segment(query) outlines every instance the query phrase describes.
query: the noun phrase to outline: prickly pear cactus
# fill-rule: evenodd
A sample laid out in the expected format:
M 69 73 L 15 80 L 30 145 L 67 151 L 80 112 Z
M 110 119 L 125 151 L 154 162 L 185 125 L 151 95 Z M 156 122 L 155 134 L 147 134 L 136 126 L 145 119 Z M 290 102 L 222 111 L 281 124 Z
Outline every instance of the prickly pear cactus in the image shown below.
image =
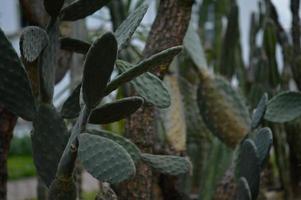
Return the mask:
M 121 182 L 135 175 L 135 163 L 142 161 L 163 173 L 174 175 L 188 173 L 191 167 L 189 162 L 186 158 L 174 156 L 159 156 L 141 153 L 137 146 L 121 136 L 102 131 L 87 131 L 87 123 L 101 124 L 113 122 L 129 116 L 137 110 L 145 101 L 140 97 L 128 97 L 111 103 L 103 104 L 102 99 L 121 86 L 152 69 L 161 65 L 181 51 L 182 46 L 172 47 L 147 58 L 127 69 L 114 79 L 110 81 L 117 57 L 118 49 L 127 43 L 140 23 L 148 8 L 148 4 L 143 4 L 124 21 L 115 33 L 106 33 L 99 37 L 91 44 L 76 39 L 68 38 L 59 39 L 60 32 L 59 27 L 61 20 L 76 20 L 88 16 L 110 1 L 104 0 L 93 0 L 88 3 L 83 0 L 77 0 L 63 7 L 64 0 L 44 0 L 45 9 L 51 18 L 45 30 L 37 27 L 28 27 L 23 31 L 20 44 L 22 60 L 26 68 L 24 68 L 20 60 L 5 36 L 2 30 L 0 29 L 0 84 L 0 102 L 8 109 L 26 120 L 33 121 L 32 141 L 34 162 L 38 173 L 42 180 L 49 188 L 49 200 L 76 200 L 76 188 L 73 177 L 76 159 L 80 161 L 88 172 L 101 181 L 105 181 L 113 184 Z M 60 114 L 52 103 L 55 80 L 55 73 L 57 65 L 58 51 L 60 47 L 67 50 L 86 54 L 84 64 L 83 78 L 82 83 L 78 85 L 64 104 Z M 143 82 L 143 87 L 150 91 L 158 89 L 164 94 L 165 99 L 160 99 L 155 102 L 165 106 L 169 106 L 169 94 L 159 79 L 155 79 L 151 74 L 145 75 L 150 81 Z M 74 125 L 69 131 L 63 118 L 75 119 Z M 157 87 L 152 87 L 151 83 L 155 83 Z M 34 87 L 34 95 L 31 88 Z
M 233 148 L 239 143 L 244 136 L 248 133 L 250 125 L 250 121 L 248 111 L 240 96 L 237 93 L 225 80 L 219 77 L 214 77 L 210 74 L 206 72 L 200 74 L 200 82 L 199 87 L 197 93 L 197 99 L 201 115 L 202 115 L 205 122 L 209 129 L 222 141 L 229 146 Z

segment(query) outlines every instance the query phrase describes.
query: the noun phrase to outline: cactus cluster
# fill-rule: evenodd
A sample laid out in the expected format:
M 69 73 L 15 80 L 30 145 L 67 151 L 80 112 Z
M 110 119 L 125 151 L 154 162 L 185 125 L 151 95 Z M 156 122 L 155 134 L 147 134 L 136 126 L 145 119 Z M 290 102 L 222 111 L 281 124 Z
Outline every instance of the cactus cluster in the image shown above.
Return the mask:
M 188 173 L 191 167 L 189 161 L 183 157 L 144 154 L 132 143 L 121 136 L 99 130 L 90 130 L 86 128 L 88 123 L 97 124 L 104 124 L 117 121 L 128 116 L 141 107 L 145 100 L 160 108 L 170 106 L 170 96 L 162 81 L 147 72 L 151 69 L 159 66 L 181 51 L 181 47 L 172 47 L 143 60 L 137 64 L 129 64 L 124 61 L 117 61 L 119 74 L 115 79 L 110 80 L 118 56 L 118 52 L 130 38 L 140 23 L 147 9 L 147 4 L 143 4 L 122 23 L 115 33 L 106 33 L 97 38 L 92 44 L 70 38 L 59 38 L 59 31 L 58 26 L 61 21 L 73 21 L 88 16 L 109 2 L 104 0 L 94 0 L 88 3 L 84 0 L 78 0 L 66 5 L 63 0 L 50 1 L 44 0 L 44 6 L 51 18 L 45 30 L 34 26 L 26 28 L 22 33 L 20 44 L 21 56 L 20 60 L 1 29 L 0 31 L 0 45 L 1 49 L 0 58 L 0 102 L 12 112 L 26 120 L 33 122 L 33 130 L 31 135 L 34 161 L 38 174 L 49 189 L 49 199 L 75 199 L 76 195 L 73 174 L 75 163 L 77 159 L 83 164 L 84 168 L 100 181 L 115 184 L 123 181 L 135 175 L 135 164 L 139 159 L 160 172 L 175 175 Z M 84 53 L 85 57 L 82 83 L 79 84 L 64 104 L 60 112 L 54 107 L 52 101 L 54 88 L 57 53 L 60 47 L 71 51 Z M 128 97 L 111 103 L 103 104 L 102 99 L 116 89 L 129 81 L 142 97 Z M 63 119 L 75 119 L 76 123 L 69 131 Z

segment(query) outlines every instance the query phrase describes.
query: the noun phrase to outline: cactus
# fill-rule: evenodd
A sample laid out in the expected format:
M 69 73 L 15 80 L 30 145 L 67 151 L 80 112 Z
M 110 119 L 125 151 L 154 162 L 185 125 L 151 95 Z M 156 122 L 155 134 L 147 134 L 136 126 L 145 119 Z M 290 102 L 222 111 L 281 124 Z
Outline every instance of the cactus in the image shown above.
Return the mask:
M 191 171 L 191 165 L 190 161 L 185 158 L 177 156 L 156 155 L 155 155 L 144 153 L 142 155 L 141 153 L 142 159 L 143 161 L 161 173 L 175 176 L 183 174 L 188 173 Z
M 260 171 L 260 162 L 257 151 L 257 148 L 255 144 L 252 140 L 248 139 L 247 139 L 240 145 L 236 166 L 236 176 L 239 180 L 240 177 L 245 177 L 249 185 L 251 193 L 252 199 L 256 199 L 259 192 Z
M 237 191 L 238 189 L 237 198 L 235 199 L 240 200 L 251 200 L 252 198 L 249 186 L 247 181 L 246 178 L 242 177 L 239 180 L 238 184 L 238 188 Z
M 201 72 L 201 82 L 198 89 L 197 99 L 201 115 L 202 115 L 205 122 L 209 129 L 219 138 L 229 146 L 233 148 L 238 144 L 243 137 L 247 134 L 249 130 L 250 122 L 248 111 L 243 101 L 237 92 L 231 87 L 227 81 L 219 77 L 215 77 L 207 72 Z
M 270 99 L 268 103 L 266 112 L 264 116 L 265 119 L 272 122 L 276 122 L 281 123 L 290 121 L 295 119 L 301 115 L 301 95 L 299 92 L 285 91 L 287 92 L 282 92 Z
M 87 171 L 91 173 L 95 177 L 100 180 L 108 182 L 113 184 L 118 183 L 127 179 L 135 174 L 135 166 L 133 161 L 127 151 L 122 147 L 118 144 L 109 139 L 99 136 L 88 134 L 81 134 L 78 139 L 79 140 L 78 157 L 81 162 Z
M 61 112 L 62 117 L 68 119 L 72 119 L 78 117 L 79 114 L 81 110 L 80 103 L 80 98 L 81 84 L 79 84 L 72 92 L 71 94 L 64 103 L 62 107 Z
M 127 97 L 129 98 L 124 98 L 115 102 L 106 104 L 103 106 L 98 107 L 94 109 L 89 117 L 88 122 L 94 124 L 105 124 L 117 121 L 127 117 L 133 113 L 137 111 L 137 109 L 141 107 L 143 103 L 143 99 L 139 97 Z
M 75 1 L 61 9 L 64 1 L 52 1 L 44 0 L 44 6 L 51 18 L 46 29 L 35 27 L 28 27 L 23 31 L 20 44 L 22 60 L 26 66 L 26 70 L 22 65 L 17 55 L 1 30 L 0 35 L 0 46 L 3 50 L 0 54 L 0 102 L 10 110 L 26 120 L 33 121 L 32 141 L 34 162 L 39 176 L 49 189 L 49 200 L 72 199 L 76 198 L 76 189 L 73 177 L 75 162 L 78 158 L 88 172 L 89 172 L 100 181 L 105 181 L 113 184 L 121 182 L 135 175 L 135 165 L 139 160 L 164 173 L 175 175 L 188 173 L 191 167 L 189 161 L 185 158 L 174 156 L 159 156 L 141 153 L 137 146 L 121 136 L 116 135 L 102 131 L 90 131 L 85 128 L 89 122 L 98 124 L 114 122 L 128 116 L 136 111 L 143 103 L 143 99 L 139 97 L 129 97 L 107 104 L 103 104 L 102 99 L 120 86 L 134 79 L 150 70 L 163 64 L 181 51 L 182 46 L 172 47 L 147 58 L 135 65 L 129 64 L 133 68 L 128 68 L 115 79 L 110 81 L 111 76 L 117 57 L 118 50 L 128 41 L 143 18 L 148 6 L 144 4 L 128 17 L 116 32 L 117 39 L 113 33 L 105 33 L 91 44 L 74 39 L 59 38 L 59 24 L 61 20 L 75 20 L 87 16 L 107 3 L 109 1 L 91 1 L 88 6 L 85 1 L 79 0 Z M 52 101 L 58 51 L 60 47 L 69 50 L 86 54 L 82 83 L 78 85 L 64 104 L 60 114 L 55 108 Z M 150 93 L 157 88 L 164 89 L 164 97 L 156 101 L 158 105 L 162 99 L 164 105 L 169 106 L 169 95 L 160 80 L 147 73 L 147 81 L 142 83 L 148 85 Z M 69 131 L 62 117 L 76 120 L 75 124 Z M 157 87 L 150 86 L 154 82 Z
M 26 27 L 22 32 L 20 39 L 20 51 L 23 59 L 24 58 L 27 62 L 31 62 L 30 63 L 34 61 L 39 57 L 41 53 L 46 47 L 49 43 L 49 39 L 47 34 L 46 31 L 38 27 L 32 26 L 28 27 Z
M 49 15 L 53 18 L 56 18 L 60 13 L 62 7 L 64 3 L 64 0 L 44 0 L 44 5 L 45 9 Z
M 115 32 L 115 35 L 117 39 L 118 45 L 118 49 L 120 49 L 124 47 L 124 46 L 129 40 L 137 28 L 140 24 L 145 14 L 148 9 L 148 4 L 144 3 L 138 7 L 138 8 L 127 17 L 117 29 Z
M 169 93 L 166 87 L 162 81 L 157 77 L 154 75 L 150 73 L 146 73 L 139 76 L 130 82 L 130 83 L 134 88 L 138 94 L 142 96 L 145 100 L 147 102 L 154 105 L 159 108 L 165 108 L 169 106 L 170 106 L 170 98 Z M 130 64 L 123 61 L 118 61 L 117 66 L 120 72 L 123 73 L 132 68 L 134 67 L 130 65 Z
M 62 20 L 69 21 L 73 21 L 81 19 L 86 17 L 92 14 L 107 4 L 110 0 L 94 0 L 87 2 L 89 1 L 81 0 L 77 0 L 75 1 L 74 1 L 70 4 L 61 10 L 63 11 L 60 12 L 60 16 Z
M 128 152 L 135 163 L 139 160 L 141 159 L 141 153 L 138 147 L 129 140 L 123 137 L 113 133 L 107 131 L 101 130 L 87 130 L 88 133 L 91 134 L 97 135 L 112 140 L 122 146 Z
M 117 42 L 113 34 L 107 33 L 93 43 L 88 52 L 86 58 L 84 65 L 83 80 L 82 86 L 83 92 L 83 99 L 88 108 L 89 109 L 93 109 L 99 104 L 101 100 L 104 95 L 107 83 L 109 80 L 114 67 L 114 65 L 117 55 Z
M 1 69 L 0 78 L 0 101 L 7 109 L 26 120 L 32 121 L 37 111 L 36 105 L 33 96 L 30 84 L 28 80 L 28 76 L 18 57 L 13 48 L 6 37 L 0 28 L 0 48 L 2 49 L 0 53 L 0 71 Z M 13 92 L 17 90 L 19 92 Z
M 251 124 L 251 128 L 254 129 L 258 127 L 262 121 L 264 117 L 264 115 L 266 111 L 268 100 L 267 94 L 265 93 L 260 100 L 252 116 Z
M 53 106 L 45 104 L 40 104 L 36 116 L 33 122 L 34 129 L 32 135 L 31 135 L 33 151 L 33 156 L 36 168 L 39 176 L 40 176 L 48 187 L 54 179 L 56 174 L 56 170 L 58 166 L 59 161 L 65 148 L 69 135 L 65 124 L 63 120 L 59 114 L 58 114 Z

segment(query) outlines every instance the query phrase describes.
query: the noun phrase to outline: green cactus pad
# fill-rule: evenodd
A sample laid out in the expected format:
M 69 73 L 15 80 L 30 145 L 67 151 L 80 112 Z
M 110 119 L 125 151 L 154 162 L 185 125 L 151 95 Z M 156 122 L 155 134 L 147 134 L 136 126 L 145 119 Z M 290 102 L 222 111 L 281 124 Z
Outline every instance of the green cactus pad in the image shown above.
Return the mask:
M 106 94 L 109 94 L 123 84 L 130 81 L 144 73 L 156 67 L 158 67 L 166 62 L 172 58 L 176 55 L 182 50 L 182 46 L 175 46 L 177 47 L 172 47 L 168 49 L 162 51 L 158 53 L 153 55 L 137 64 L 129 70 L 121 74 L 115 79 L 109 83 L 106 90 Z
M 100 101 L 105 94 L 104 93 L 114 67 L 115 62 L 117 55 L 117 42 L 114 35 L 111 33 L 106 33 L 101 37 L 96 40 L 92 45 L 87 54 L 86 59 L 84 64 L 83 81 L 82 85 L 83 91 L 83 97 L 84 101 L 89 109 L 92 109 L 99 104 Z
M 30 26 L 25 28 L 22 32 L 20 39 L 20 51 L 23 58 L 28 62 L 32 62 L 36 60 L 48 44 L 49 40 L 46 31 L 38 27 L 32 26 Z
M 103 130 L 88 130 L 87 132 L 91 134 L 98 135 L 102 137 L 108 138 L 108 139 L 112 140 L 122 146 L 130 155 L 132 159 L 136 162 L 141 159 L 140 152 L 140 151 L 136 145 L 134 144 L 128 139 L 119 135 Z
M 124 148 L 117 143 L 109 139 L 102 137 L 94 135 L 88 134 L 81 134 L 78 138 L 79 142 L 78 157 L 85 169 L 100 181 L 104 182 L 108 182 L 114 184 L 121 182 L 135 175 L 135 171 L 136 171 L 134 163 L 130 156 Z
M 129 116 L 135 112 L 141 107 L 143 103 L 143 99 L 140 97 L 127 97 L 129 98 L 124 98 L 111 103 L 108 103 L 104 105 L 94 109 L 90 115 L 88 122 L 94 124 L 105 124 L 114 122 L 125 118 Z
M 44 5 L 45 9 L 47 12 L 52 18 L 56 18 L 59 14 L 62 7 L 64 3 L 64 0 L 44 0 Z
M 270 99 L 268 103 L 266 112 L 265 113 L 264 118 L 269 121 L 274 122 L 282 123 L 294 120 L 295 119 L 301 115 L 301 93 L 299 92 L 287 91 L 286 92 L 282 92 Z
M 120 49 L 128 42 L 135 31 L 140 24 L 148 8 L 148 4 L 144 3 L 141 5 L 125 19 L 115 32 L 116 37 L 118 42 L 118 49 Z
M 156 76 L 148 72 L 146 72 L 133 80 L 129 82 L 134 88 L 137 93 L 145 99 L 145 101 L 159 108 L 166 108 L 170 106 L 171 101 L 170 96 L 168 90 L 163 82 Z M 124 61 L 119 61 L 117 65 L 118 69 L 123 73 L 129 70 L 133 67 L 131 64 Z
M 35 101 L 32 92 L 28 76 L 24 68 L 21 63 L 17 54 L 14 50 L 12 46 L 4 34 L 4 33 L 0 28 L 0 91 L 0 103 L 9 110 L 19 116 L 26 120 L 32 121 L 35 115 L 36 111 Z
M 246 178 L 242 177 L 241 177 L 238 182 L 237 192 L 237 196 L 236 200 L 252 200 L 252 198 L 249 186 L 247 181 Z
M 240 146 L 238 154 L 238 157 L 236 161 L 236 178 L 245 177 L 249 185 L 252 197 L 252 199 L 256 199 L 259 192 L 260 176 L 260 161 L 258 155 L 256 146 L 254 142 L 250 139 L 247 139 L 243 141 L 243 142 Z
M 79 114 L 81 109 L 79 99 L 80 98 L 81 84 L 79 84 L 73 91 L 71 94 L 64 103 L 62 107 L 61 114 L 63 118 L 69 119 L 73 119 L 77 117 L 78 117 Z
M 58 114 L 53 106 L 45 104 L 41 104 L 39 107 L 38 112 L 34 121 L 33 122 L 34 130 L 31 136 L 32 141 L 33 153 L 34 160 L 38 175 L 39 175 L 48 187 L 54 179 L 59 161 L 67 143 L 69 136 L 64 121 L 59 114 Z
M 66 37 L 62 38 L 60 38 L 61 49 L 68 51 L 75 52 L 81 54 L 86 54 L 88 51 L 91 45 L 92 44 L 87 43 L 87 42 L 72 38 Z
M 55 178 L 55 179 L 50 186 L 48 194 L 49 194 L 48 199 L 49 200 L 75 200 L 76 198 L 76 193 L 77 191 L 76 186 L 72 177 L 71 177 L 67 179 L 59 178 Z
M 176 176 L 183 174 L 189 173 L 190 172 L 192 167 L 190 161 L 186 158 L 177 156 L 161 155 L 155 155 L 144 153 L 142 154 L 141 155 L 142 159 L 145 163 L 161 173 Z
M 263 168 L 265 161 L 268 156 L 270 149 L 273 143 L 273 135 L 271 130 L 269 129 L 271 128 L 263 128 L 259 130 L 258 130 L 255 137 L 254 141 L 257 148 L 257 150 L 261 167 Z
M 81 19 L 86 17 L 92 14 L 103 7 L 104 6 L 111 1 L 109 0 L 88 0 L 90 1 L 84 0 L 75 0 L 69 5 L 62 9 L 61 14 L 61 19 L 67 21 L 73 21 Z
M 230 147 L 234 148 L 248 132 L 250 128 L 250 120 L 248 110 L 241 97 L 238 92 L 234 90 L 228 82 L 224 79 L 220 77 L 215 77 L 210 74 L 201 74 L 201 81 L 197 93 L 197 100 L 199 107 L 200 112 L 206 124 L 210 131 L 214 134 L 222 141 Z
M 186 51 L 187 51 L 194 63 L 200 70 L 208 68 L 207 67 L 207 63 L 205 55 L 200 38 L 196 31 L 193 28 L 192 24 L 190 24 L 184 39 L 184 47 Z
M 60 23 L 56 22 L 48 29 L 49 44 L 44 50 L 42 55 L 39 59 L 39 65 L 41 72 L 41 91 L 42 101 L 46 103 L 48 103 L 52 102 L 53 95 L 54 91 L 55 79 L 55 72 L 57 65 L 58 59 L 59 41 L 58 36 L 59 38 L 59 24 Z
M 267 107 L 268 101 L 268 97 L 266 93 L 265 93 L 260 100 L 252 117 L 251 126 L 252 129 L 254 129 L 258 127 L 262 121 L 264 117 L 265 112 Z

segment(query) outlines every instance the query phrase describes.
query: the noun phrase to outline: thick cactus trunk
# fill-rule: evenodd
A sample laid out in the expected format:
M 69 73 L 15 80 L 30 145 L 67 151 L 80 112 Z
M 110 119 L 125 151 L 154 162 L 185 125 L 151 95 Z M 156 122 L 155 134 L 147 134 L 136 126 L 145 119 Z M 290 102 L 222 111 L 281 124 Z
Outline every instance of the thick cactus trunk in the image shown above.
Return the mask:
M 13 130 L 15 126 L 17 117 L 11 113 L 9 112 L 1 106 L 0 107 L 0 200 L 5 200 L 6 198 L 6 192 L 7 175 L 8 177 L 7 170 L 7 158 L 9 150 L 9 147 L 12 136 Z
M 192 0 L 161 0 L 156 18 L 147 41 L 143 54 L 145 58 L 160 51 L 176 45 L 181 45 L 187 29 L 190 20 L 192 4 Z M 145 106 L 130 117 L 127 121 L 127 131 L 126 136 L 136 143 L 143 152 L 151 153 L 154 145 L 154 138 L 156 133 L 155 124 L 155 108 L 151 106 Z M 148 200 L 152 199 L 152 171 L 145 164 L 139 164 L 137 168 L 137 172 L 135 178 L 123 184 L 119 190 L 119 200 L 132 199 Z M 168 67 L 171 60 L 164 66 L 159 67 L 164 71 L 157 71 L 157 75 L 163 77 L 164 73 Z

